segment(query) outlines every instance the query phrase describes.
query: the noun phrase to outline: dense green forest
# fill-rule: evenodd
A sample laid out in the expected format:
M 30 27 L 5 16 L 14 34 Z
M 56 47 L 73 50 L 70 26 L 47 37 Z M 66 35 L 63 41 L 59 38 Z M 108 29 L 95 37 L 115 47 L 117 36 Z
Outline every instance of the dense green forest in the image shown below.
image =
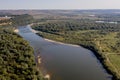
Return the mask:
M 120 36 L 120 24 L 102 23 L 97 23 L 94 21 L 87 20 L 83 19 L 85 20 L 63 21 L 52 21 L 42 22 L 38 24 L 35 24 L 31 27 L 34 29 L 41 32 L 37 33 L 39 35 L 46 38 L 62 42 L 74 44 L 80 45 L 89 49 L 90 49 L 96 53 L 96 55 L 100 60 L 103 64 L 104 66 L 108 71 L 110 73 L 114 75 L 114 79 L 116 80 L 120 80 L 120 57 Z
M 33 20 L 32 16 L 25 14 L 22 15 L 8 15 L 12 18 L 8 19 L 6 19 L 0 20 L 0 25 L 1 23 L 0 28 L 0 80 L 44 80 L 43 75 L 42 76 L 41 72 L 37 66 L 35 61 L 34 52 L 32 47 L 30 47 L 29 43 L 22 38 L 22 37 L 12 31 L 16 28 L 18 27 L 16 26 L 21 26 L 26 25 L 32 22 Z M 3 23 L 10 23 L 12 24 L 7 24 L 3 25 Z
M 45 23 L 39 24 L 33 25 L 37 27 L 33 27 L 36 28 L 38 30 L 44 31 L 47 32 L 54 32 L 52 33 L 59 32 L 71 31 L 86 30 L 103 30 L 110 31 L 108 30 L 116 31 L 120 30 L 120 25 L 118 24 L 103 23 L 97 23 L 93 20 L 94 21 L 90 20 L 86 20 L 80 19 L 82 20 L 77 20 L 63 21 L 55 21 L 47 22 L 44 24 Z
M 39 69 L 37 69 L 35 61 L 34 52 L 32 48 L 33 47 L 30 47 L 28 42 L 24 40 L 22 40 L 24 39 L 15 33 L 11 31 L 7 30 L 0 30 L 0 80 L 43 80 L 40 73 Z

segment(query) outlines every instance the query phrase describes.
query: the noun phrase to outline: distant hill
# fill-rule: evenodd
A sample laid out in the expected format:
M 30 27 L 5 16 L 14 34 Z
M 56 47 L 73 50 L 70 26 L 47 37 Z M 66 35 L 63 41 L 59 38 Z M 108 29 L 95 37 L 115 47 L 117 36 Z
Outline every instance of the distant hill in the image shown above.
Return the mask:
M 73 14 L 78 13 L 94 13 L 99 14 L 97 13 L 101 14 L 100 13 L 102 14 L 105 13 L 103 14 L 107 13 L 105 14 L 112 13 L 120 13 L 120 9 L 104 9 L 106 10 L 102 9 L 97 9 L 99 10 L 95 9 L 97 10 L 0 10 L 0 16 L 2 12 L 2 14 L 30 14 L 32 14 L 30 15 L 39 14 L 44 14 L 42 13 L 46 14 L 50 13 L 49 14 L 51 13 L 56 14 L 60 13 L 58 14 L 70 14 L 70 13 L 72 14 L 75 13 Z

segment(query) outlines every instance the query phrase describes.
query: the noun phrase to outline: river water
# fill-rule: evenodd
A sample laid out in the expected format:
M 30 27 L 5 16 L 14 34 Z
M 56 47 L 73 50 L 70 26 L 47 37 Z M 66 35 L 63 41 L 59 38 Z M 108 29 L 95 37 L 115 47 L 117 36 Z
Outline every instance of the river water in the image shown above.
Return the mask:
M 30 42 L 31 46 L 34 48 L 35 52 L 35 56 L 41 55 L 40 56 L 42 60 L 41 61 L 42 63 L 38 66 L 41 68 L 42 72 L 50 75 L 50 80 L 111 80 L 111 77 L 102 66 L 95 56 L 94 53 L 87 49 L 80 47 L 76 46 L 72 46 L 65 44 L 60 44 L 55 42 L 51 42 L 46 40 L 32 32 L 30 27 L 28 26 L 24 26 L 26 27 L 19 27 L 19 34 L 25 39 Z

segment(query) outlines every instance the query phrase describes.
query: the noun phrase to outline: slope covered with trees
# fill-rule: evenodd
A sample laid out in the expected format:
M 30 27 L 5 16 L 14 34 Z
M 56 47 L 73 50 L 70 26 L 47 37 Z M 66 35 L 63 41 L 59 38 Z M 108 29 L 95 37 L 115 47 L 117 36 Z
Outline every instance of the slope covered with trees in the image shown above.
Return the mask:
M 0 80 L 43 80 L 42 76 L 41 75 L 39 70 L 37 69 L 35 61 L 34 54 L 32 47 L 30 47 L 28 42 L 27 42 L 21 37 L 15 33 L 12 33 L 14 32 L 8 30 L 4 30 L 0 29 Z

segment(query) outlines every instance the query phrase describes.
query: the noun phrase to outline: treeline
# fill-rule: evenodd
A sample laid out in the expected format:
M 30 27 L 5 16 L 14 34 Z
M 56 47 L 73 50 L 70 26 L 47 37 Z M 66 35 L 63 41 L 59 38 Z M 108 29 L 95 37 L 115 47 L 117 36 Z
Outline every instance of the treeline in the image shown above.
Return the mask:
M 0 80 L 43 80 L 42 76 L 41 75 L 39 70 L 37 69 L 34 56 L 34 52 L 32 48 L 30 47 L 28 42 L 27 42 L 21 37 L 15 33 L 12 33 L 14 32 L 8 30 L 4 30 L 0 29 Z
M 69 21 L 65 22 L 67 21 L 62 21 L 48 22 L 43 23 L 34 25 L 33 24 L 34 28 L 33 26 L 34 29 L 46 32 L 54 33 L 58 32 L 71 31 L 87 30 L 102 30 L 106 31 L 104 30 L 109 31 L 119 31 L 120 29 L 120 25 L 118 24 L 103 23 L 96 23 L 93 21 L 80 20 L 78 21 Z

